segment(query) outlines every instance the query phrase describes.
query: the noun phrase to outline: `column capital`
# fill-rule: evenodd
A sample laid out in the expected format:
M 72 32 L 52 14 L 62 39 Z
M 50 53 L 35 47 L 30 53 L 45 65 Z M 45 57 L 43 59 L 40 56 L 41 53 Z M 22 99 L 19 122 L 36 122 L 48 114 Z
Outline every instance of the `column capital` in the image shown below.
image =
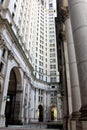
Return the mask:
M 65 22 L 68 17 L 69 19 L 69 11 L 68 6 L 63 6 L 58 10 L 58 14 L 57 19 L 58 23 L 64 23 Z
M 62 20 L 63 24 L 69 17 L 69 10 L 67 5 L 66 7 L 64 6 L 62 7 L 61 8 Z

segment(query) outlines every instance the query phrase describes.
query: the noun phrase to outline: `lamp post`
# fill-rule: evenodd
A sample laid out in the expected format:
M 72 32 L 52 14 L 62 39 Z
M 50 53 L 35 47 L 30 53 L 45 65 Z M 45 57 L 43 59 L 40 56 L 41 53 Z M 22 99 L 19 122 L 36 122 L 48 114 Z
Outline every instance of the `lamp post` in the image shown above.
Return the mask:
M 8 95 L 6 96 L 4 96 L 4 101 L 5 101 L 9 102 L 10 100 L 10 96 Z

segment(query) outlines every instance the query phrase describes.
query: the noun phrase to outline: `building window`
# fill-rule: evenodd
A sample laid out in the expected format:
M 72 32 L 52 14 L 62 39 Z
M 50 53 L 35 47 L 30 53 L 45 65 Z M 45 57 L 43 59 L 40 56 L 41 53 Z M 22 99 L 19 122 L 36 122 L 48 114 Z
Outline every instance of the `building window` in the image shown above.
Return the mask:
M 56 65 L 50 65 L 50 69 L 56 69 Z
M 46 83 L 47 81 L 47 76 L 46 78 Z
M 5 55 L 6 51 L 7 50 L 3 49 L 2 56 L 4 59 Z
M 37 59 L 35 59 L 35 63 L 37 63 Z
M 2 72 L 3 66 L 4 65 L 1 61 L 0 63 L 0 72 Z
M 16 4 L 14 4 L 14 9 L 16 9 Z
M 55 53 L 51 53 L 50 56 L 51 57 L 55 57 Z
M 51 52 L 55 52 L 55 48 L 51 48 L 50 51 Z
M 36 56 L 37 58 L 37 54 L 36 52 Z
M 43 75 L 39 74 L 39 79 L 42 80 L 43 80 Z
M 52 86 L 52 88 L 55 88 L 55 86 Z
M 35 70 L 37 71 L 37 66 L 35 66 Z
M 38 48 L 36 46 L 36 51 L 38 51 Z
M 55 63 L 56 61 L 56 59 L 50 59 L 50 63 Z
M 57 75 L 56 74 L 56 71 L 50 71 L 50 75 L 53 76 Z
M 39 72 L 42 73 L 43 73 L 43 69 L 41 68 L 39 68 Z
M 35 77 L 37 77 L 37 73 L 35 71 Z
M 4 0 L 1 0 L 0 3 L 2 4 Z
M 51 77 L 50 80 L 52 82 L 56 82 L 56 77 Z
M 39 99 L 38 97 L 39 102 L 43 102 L 43 90 L 40 89 L 38 90 L 39 94 Z

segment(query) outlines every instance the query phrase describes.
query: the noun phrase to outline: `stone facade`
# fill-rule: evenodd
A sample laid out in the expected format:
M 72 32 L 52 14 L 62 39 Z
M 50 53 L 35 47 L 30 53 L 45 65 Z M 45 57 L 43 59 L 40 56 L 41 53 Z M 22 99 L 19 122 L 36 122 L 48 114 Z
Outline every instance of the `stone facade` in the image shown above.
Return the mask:
M 20 39 L 18 38 L 16 29 L 17 29 L 13 21 L 11 25 L 9 22 L 5 17 L 4 19 L 4 14 L 2 9 L 1 7 L 0 24 L 0 127 L 5 127 L 5 125 L 12 124 L 27 124 L 30 122 L 46 121 L 51 120 L 51 108 L 54 107 L 57 109 L 58 107 L 59 114 L 56 118 L 55 120 L 57 120 L 57 118 L 62 118 L 61 103 L 61 98 L 59 99 L 57 95 L 57 92 L 59 92 L 58 94 L 60 95 L 59 88 L 59 84 L 57 83 L 53 84 L 38 80 L 34 77 L 33 72 L 33 68 L 29 61 L 28 56 L 26 52 L 26 48 L 23 45 Z M 41 109 L 43 113 L 42 114 L 43 120 L 40 120 L 39 118 L 40 109 Z M 10 19 L 8 20 L 11 20 L 10 16 L 7 12 L 7 17 L 8 15 Z M 51 100 L 54 98 L 56 100 Z M 59 107 L 57 106 L 60 105 Z M 55 93 L 56 91 L 56 95 Z

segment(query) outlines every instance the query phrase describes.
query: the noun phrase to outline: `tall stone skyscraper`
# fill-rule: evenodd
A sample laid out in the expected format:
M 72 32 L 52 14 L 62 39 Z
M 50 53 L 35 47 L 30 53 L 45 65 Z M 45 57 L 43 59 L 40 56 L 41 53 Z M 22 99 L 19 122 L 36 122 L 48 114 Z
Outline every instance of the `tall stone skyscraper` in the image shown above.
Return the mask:
M 22 45 L 26 50 L 26 52 L 29 58 L 29 60 L 33 67 L 34 71 L 35 72 L 33 72 L 37 79 L 39 79 L 46 82 L 59 82 L 59 76 L 57 64 L 56 44 L 55 25 L 55 12 L 56 8 L 54 6 L 54 1 L 52 0 L 42 1 L 44 0 L 32 0 L 34 1 L 28 0 L 24 1 L 22 0 L 18 1 L 14 0 L 13 2 L 11 1 L 3 1 L 3 7 L 6 7 L 7 6 L 10 11 L 13 18 L 14 24 L 16 24 L 16 26 L 18 30 L 18 34 L 23 43 L 23 45 Z

